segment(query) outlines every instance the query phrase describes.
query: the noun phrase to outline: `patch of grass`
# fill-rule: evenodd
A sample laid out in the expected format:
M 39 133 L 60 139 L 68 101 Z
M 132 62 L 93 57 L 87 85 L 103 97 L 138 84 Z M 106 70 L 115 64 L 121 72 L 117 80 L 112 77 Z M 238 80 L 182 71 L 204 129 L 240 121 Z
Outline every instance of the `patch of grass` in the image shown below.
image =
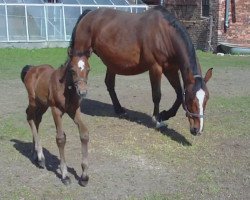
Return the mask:
M 199 60 L 203 69 L 207 69 L 212 67 L 225 68 L 248 68 L 249 66 L 250 60 L 250 56 L 231 56 L 233 55 L 218 56 L 215 54 L 210 53 L 212 52 L 207 52 L 197 51 L 197 54 L 199 58 Z
M 27 126 L 22 126 L 18 123 L 15 122 L 17 121 L 11 118 L 8 118 L 6 119 L 1 120 L 0 127 L 0 140 L 8 140 L 13 138 L 30 139 L 30 130 L 27 129 Z
M 128 198 L 128 200 L 177 200 L 186 199 L 181 196 L 183 195 L 177 194 L 161 194 L 155 193 L 153 194 L 147 195 L 144 197 L 140 198 L 132 197 Z
M 223 97 L 215 97 L 211 99 L 209 107 L 210 107 L 209 112 L 209 118 L 207 126 L 208 124 L 208 129 L 215 132 L 219 132 L 223 133 L 227 135 L 248 136 L 249 134 L 250 109 L 249 104 L 250 106 L 250 98 L 247 96 L 243 97 L 233 97 L 229 98 Z
M 67 48 L 53 48 L 35 49 L 29 50 L 31 49 L 19 49 L 7 48 L 5 49 L 0 49 L 0 56 L 1 60 L 0 67 L 0 79 L 15 79 L 20 77 L 20 73 L 23 67 L 28 64 L 32 65 L 49 64 L 56 68 L 57 68 L 66 61 L 67 57 Z M 95 76 L 103 73 L 106 71 L 106 67 L 102 63 L 100 59 L 95 55 L 93 54 L 90 59 L 90 65 L 94 67 L 92 67 L 91 74 Z
M 214 174 L 211 172 L 207 170 L 203 170 L 197 175 L 197 179 L 196 181 L 201 184 L 198 185 L 201 185 L 204 191 L 204 193 L 212 194 L 213 195 L 217 194 L 220 190 L 219 186 L 216 183 L 214 179 Z
M 7 192 L 4 194 L 2 194 L 2 199 L 6 199 L 7 200 L 7 199 L 18 200 L 24 200 L 28 199 L 30 200 L 34 200 L 37 198 L 31 193 L 33 193 L 30 188 L 28 188 L 25 186 L 20 185 L 19 188 L 15 188 L 17 189 L 10 191 L 12 192 Z

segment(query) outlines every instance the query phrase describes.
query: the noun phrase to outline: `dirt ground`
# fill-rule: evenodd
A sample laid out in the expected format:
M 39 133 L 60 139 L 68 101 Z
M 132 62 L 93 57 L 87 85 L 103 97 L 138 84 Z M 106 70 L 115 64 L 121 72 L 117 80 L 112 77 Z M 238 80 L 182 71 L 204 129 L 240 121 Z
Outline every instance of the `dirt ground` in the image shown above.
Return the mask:
M 115 116 L 108 93 L 104 84 L 104 76 L 90 77 L 90 85 L 87 99 L 85 99 L 82 106 L 83 116 L 90 133 L 89 156 L 89 173 L 90 179 L 87 187 L 80 187 L 77 181 L 81 172 L 80 165 L 81 160 L 80 145 L 77 129 L 71 120 L 65 115 L 64 120 L 64 125 L 67 136 L 66 153 L 66 158 L 72 182 L 71 186 L 64 186 L 60 179 L 58 150 L 55 141 L 55 130 L 50 110 L 45 114 L 40 131 L 46 159 L 46 169 L 41 169 L 36 167 L 31 157 L 31 134 L 25 118 L 25 111 L 27 104 L 27 95 L 24 87 L 19 79 L 8 81 L 1 81 L 0 94 L 1 94 L 0 109 L 1 130 L 8 133 L 0 133 L 0 199 L 99 199 L 219 199 L 246 200 L 250 199 L 250 133 L 231 135 L 225 133 L 220 123 L 220 118 L 230 114 L 230 109 L 226 112 L 214 103 L 208 104 L 205 132 L 202 136 L 194 137 L 189 132 L 189 126 L 183 110 L 179 110 L 176 117 L 166 122 L 168 126 L 158 131 L 154 129 L 154 125 L 151 121 L 151 115 L 153 108 L 149 79 L 147 73 L 141 75 L 129 77 L 117 76 L 116 90 L 121 103 L 128 111 L 129 119 L 120 119 Z M 220 97 L 227 98 L 250 95 L 250 70 L 228 69 L 214 69 L 213 77 L 208 85 L 211 95 L 211 99 Z M 164 76 L 162 82 L 162 93 L 161 110 L 169 108 L 175 99 L 175 95 Z M 249 121 L 243 121 L 244 124 L 249 124 Z

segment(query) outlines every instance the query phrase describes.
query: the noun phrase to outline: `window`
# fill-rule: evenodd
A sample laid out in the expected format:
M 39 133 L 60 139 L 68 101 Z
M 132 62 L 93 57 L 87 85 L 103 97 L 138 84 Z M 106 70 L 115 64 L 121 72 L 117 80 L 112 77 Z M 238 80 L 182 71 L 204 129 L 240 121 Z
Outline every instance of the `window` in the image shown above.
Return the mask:
M 209 0 L 202 0 L 202 16 L 207 17 L 209 17 Z

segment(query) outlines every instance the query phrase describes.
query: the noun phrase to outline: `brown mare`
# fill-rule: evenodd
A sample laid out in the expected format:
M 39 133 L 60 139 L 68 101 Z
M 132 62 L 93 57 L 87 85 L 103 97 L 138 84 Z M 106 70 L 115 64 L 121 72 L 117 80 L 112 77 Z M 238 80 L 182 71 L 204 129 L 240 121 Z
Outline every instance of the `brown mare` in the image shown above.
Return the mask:
M 62 175 L 62 182 L 67 185 L 71 182 L 68 174 L 64 151 L 64 147 L 66 143 L 66 136 L 63 130 L 62 119 L 63 114 L 66 113 L 70 116 L 78 127 L 81 141 L 82 159 L 82 175 L 79 181 L 80 185 L 85 186 L 89 179 L 87 174 L 88 162 L 88 146 L 89 136 L 88 131 L 81 119 L 81 114 L 79 106 L 81 101 L 86 94 L 87 90 L 87 78 L 89 70 L 88 62 L 85 62 L 86 57 L 81 57 L 82 61 L 78 67 L 70 66 L 68 60 L 66 63 L 56 70 L 49 65 L 31 66 L 28 65 L 24 67 L 21 73 L 21 78 L 24 83 L 28 93 L 29 104 L 26 110 L 27 116 L 27 120 L 30 126 L 33 136 L 33 157 L 39 167 L 44 168 L 45 166 L 45 159 L 42 148 L 38 131 L 41 120 L 43 115 L 50 106 L 56 127 L 56 142 L 59 149 L 60 159 L 60 167 Z
M 115 112 L 121 115 L 126 113 L 119 103 L 115 90 L 115 78 L 116 74 L 123 75 L 134 75 L 149 71 L 149 75 L 151 83 L 152 95 L 154 104 L 153 119 L 156 119 L 157 124 L 174 116 L 182 103 L 190 123 L 190 130 L 193 135 L 200 134 L 203 129 L 203 120 L 206 103 L 209 97 L 208 90 L 206 84 L 212 75 L 212 68 L 208 70 L 204 79 L 202 76 L 201 70 L 195 50 L 190 38 L 186 30 L 175 17 L 170 14 L 165 8 L 158 6 L 140 14 L 133 14 L 117 10 L 102 8 L 90 12 L 87 10 L 80 16 L 74 28 L 69 49 L 70 62 L 72 66 L 77 66 L 85 53 L 93 52 L 98 55 L 107 67 L 105 82 L 113 104 Z M 172 107 L 167 111 L 163 111 L 159 114 L 159 105 L 161 97 L 161 82 L 162 72 L 175 90 L 177 97 Z M 179 69 L 181 74 L 183 82 L 183 90 L 179 74 Z

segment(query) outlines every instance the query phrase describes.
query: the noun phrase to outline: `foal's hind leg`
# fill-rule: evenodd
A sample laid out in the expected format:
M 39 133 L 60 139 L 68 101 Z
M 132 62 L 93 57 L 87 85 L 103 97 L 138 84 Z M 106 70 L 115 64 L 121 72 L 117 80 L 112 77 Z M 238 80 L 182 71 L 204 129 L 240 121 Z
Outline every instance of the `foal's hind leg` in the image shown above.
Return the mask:
M 88 130 L 82 121 L 81 116 L 80 108 L 78 108 L 75 113 L 71 114 L 70 115 L 70 116 L 74 121 L 77 126 L 78 126 L 81 143 L 82 155 L 82 161 L 81 165 L 82 169 L 82 173 L 79 183 L 82 186 L 86 186 L 88 182 L 89 178 L 88 174 L 87 176 L 88 164 L 88 149 L 89 135 Z
M 166 110 L 162 111 L 159 115 L 159 119 L 163 121 L 175 116 L 182 102 L 182 89 L 180 81 L 180 76 L 179 78 L 178 70 L 166 71 L 168 70 L 164 71 L 164 74 L 167 78 L 174 89 L 176 93 L 177 97 L 172 107 L 167 111 Z
M 65 159 L 64 149 L 66 142 L 66 136 L 62 129 L 62 117 L 63 113 L 57 108 L 55 107 L 51 107 L 51 109 L 54 120 L 56 127 L 56 132 L 57 132 L 56 136 L 56 140 L 59 151 L 60 157 L 60 167 L 62 175 L 62 182 L 66 185 L 70 184 L 71 182 L 70 177 L 69 179 L 67 167 Z
M 124 115 L 126 115 L 126 112 L 122 107 L 117 97 L 115 90 L 115 76 L 117 76 L 113 73 L 107 70 L 106 72 L 105 83 L 110 96 L 114 107 L 115 113 L 121 116 Z
M 41 107 L 29 105 L 27 109 L 26 110 L 27 116 L 27 120 L 30 126 L 32 132 L 33 138 L 33 158 L 37 163 L 39 167 L 44 168 L 45 166 L 45 158 L 43 153 L 42 146 L 40 140 L 39 133 L 38 135 L 39 125 L 42 119 L 42 115 L 46 112 L 47 108 L 48 107 Z

